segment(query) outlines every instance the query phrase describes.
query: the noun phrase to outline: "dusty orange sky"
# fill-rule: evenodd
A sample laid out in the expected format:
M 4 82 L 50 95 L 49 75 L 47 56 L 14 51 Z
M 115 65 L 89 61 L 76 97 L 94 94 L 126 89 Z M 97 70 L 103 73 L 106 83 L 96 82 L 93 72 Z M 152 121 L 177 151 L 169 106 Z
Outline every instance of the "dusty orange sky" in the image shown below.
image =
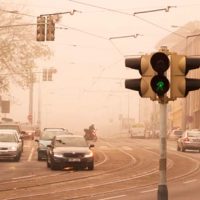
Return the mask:
M 38 72 L 45 68 L 53 67 L 57 69 L 57 73 L 53 75 L 53 82 L 41 82 L 41 100 L 42 126 L 63 126 L 72 130 L 80 132 L 91 123 L 96 123 L 99 129 L 103 128 L 110 131 L 114 130 L 118 131 L 120 126 L 119 116 L 134 118 L 138 121 L 139 111 L 139 94 L 134 91 L 129 91 L 124 88 L 124 79 L 129 78 L 140 77 L 139 72 L 125 68 L 124 62 L 126 55 L 139 55 L 151 52 L 156 51 L 155 46 L 161 39 L 176 30 L 171 25 L 182 26 L 190 21 L 197 20 L 200 18 L 199 10 L 200 6 L 199 1 L 174 0 L 169 1 L 165 0 L 139 1 L 127 0 L 123 1 L 109 0 L 88 0 L 81 1 L 59 0 L 44 0 L 40 1 L 30 0 L 7 0 L 2 2 L 3 8 L 17 10 L 22 13 L 26 13 L 32 15 L 24 19 L 30 23 L 36 23 L 36 19 L 38 15 L 65 12 L 69 12 L 75 9 L 78 11 L 74 15 L 64 14 L 61 19 L 56 25 L 55 37 L 55 41 L 46 43 L 51 49 L 54 54 L 50 60 L 42 60 L 38 61 Z M 28 91 L 23 91 L 19 89 L 15 90 L 12 94 L 17 102 L 12 104 L 11 116 L 22 121 L 26 121 L 28 110 Z M 35 84 L 34 91 L 34 121 L 37 122 L 38 106 L 38 84 Z M 167 6 L 172 6 L 168 12 L 163 11 L 134 15 L 134 12 L 167 8 Z M 137 37 L 124 38 L 118 39 L 110 39 L 119 36 L 127 36 L 132 35 Z

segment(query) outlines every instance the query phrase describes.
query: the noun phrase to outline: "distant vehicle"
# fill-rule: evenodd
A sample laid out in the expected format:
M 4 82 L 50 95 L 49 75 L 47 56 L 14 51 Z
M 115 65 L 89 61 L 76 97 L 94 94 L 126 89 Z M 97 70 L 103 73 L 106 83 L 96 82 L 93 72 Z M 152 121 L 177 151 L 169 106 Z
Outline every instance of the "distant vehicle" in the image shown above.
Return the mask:
M 168 135 L 168 139 L 173 140 L 178 140 L 182 135 L 184 131 L 184 130 L 179 129 L 175 129 L 175 130 L 170 131 Z
M 24 140 L 25 139 L 32 139 L 33 140 L 36 134 L 36 130 L 35 127 L 34 127 L 30 125 L 21 125 L 22 132 Z
M 145 138 L 146 132 L 144 124 L 134 124 L 130 129 L 130 137 L 133 138 L 137 137 L 138 138 Z
M 43 131 L 68 131 L 64 128 L 44 128 Z
M 20 141 L 20 139 L 16 130 L 10 129 L 1 129 L 0 132 L 0 159 L 13 159 L 15 161 L 19 161 L 20 159 L 23 148 L 22 145 L 22 141 Z
M 186 130 L 182 135 L 177 141 L 177 151 L 181 151 L 183 152 L 188 149 L 191 150 L 198 150 L 200 153 L 200 130 Z
M 35 139 L 36 142 L 38 142 L 38 146 L 37 150 L 38 154 L 38 161 L 45 159 L 46 159 L 47 155 L 47 145 L 49 145 L 54 136 L 59 135 L 68 134 L 68 132 L 62 130 L 50 131 L 50 130 L 49 128 L 47 132 L 47 130 L 43 131 L 38 139 Z
M 62 169 L 66 167 L 73 167 L 77 169 L 80 168 L 88 168 L 88 170 L 93 170 L 94 168 L 94 156 L 91 148 L 95 146 L 93 144 L 89 145 L 88 144 L 84 137 L 85 136 L 73 135 L 57 135 L 57 137 L 56 135 L 49 146 L 48 144 L 47 157 L 47 167 L 49 167 L 53 170 L 57 170 Z

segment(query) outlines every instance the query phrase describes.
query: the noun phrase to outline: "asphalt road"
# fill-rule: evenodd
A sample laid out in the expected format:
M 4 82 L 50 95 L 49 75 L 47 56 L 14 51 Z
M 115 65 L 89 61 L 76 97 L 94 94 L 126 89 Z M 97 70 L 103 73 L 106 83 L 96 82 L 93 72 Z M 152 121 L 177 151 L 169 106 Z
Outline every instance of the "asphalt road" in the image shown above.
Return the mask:
M 16 199 L 29 200 L 42 200 L 46 199 L 51 200 L 70 200 L 74 199 L 87 200 L 153 200 L 157 199 L 157 190 L 159 179 L 158 163 L 159 161 L 159 139 L 134 139 L 127 137 L 119 137 L 117 138 L 100 138 L 95 144 L 94 152 L 95 154 L 95 168 L 93 171 L 83 170 L 76 170 L 69 168 L 59 171 L 53 171 L 47 167 L 45 161 L 37 161 L 37 143 L 31 140 L 25 140 L 25 148 L 22 156 L 20 162 L 6 161 L 0 161 L 0 200 L 12 200 Z M 172 200 L 198 200 L 200 193 L 199 189 L 200 183 L 200 153 L 194 151 L 180 152 L 176 152 L 176 143 L 173 141 L 168 141 L 167 153 L 168 161 L 167 160 L 168 167 L 167 171 L 168 183 L 167 182 L 169 199 Z

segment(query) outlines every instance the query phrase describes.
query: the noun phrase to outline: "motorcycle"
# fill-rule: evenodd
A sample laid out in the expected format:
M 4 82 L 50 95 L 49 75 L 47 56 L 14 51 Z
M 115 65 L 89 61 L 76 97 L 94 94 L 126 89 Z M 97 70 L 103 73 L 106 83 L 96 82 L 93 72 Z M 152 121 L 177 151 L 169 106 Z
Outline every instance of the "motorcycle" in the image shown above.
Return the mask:
M 96 142 L 97 140 L 96 130 L 95 129 L 91 130 L 87 129 L 84 129 L 85 135 L 84 136 L 86 140 L 88 140 Z

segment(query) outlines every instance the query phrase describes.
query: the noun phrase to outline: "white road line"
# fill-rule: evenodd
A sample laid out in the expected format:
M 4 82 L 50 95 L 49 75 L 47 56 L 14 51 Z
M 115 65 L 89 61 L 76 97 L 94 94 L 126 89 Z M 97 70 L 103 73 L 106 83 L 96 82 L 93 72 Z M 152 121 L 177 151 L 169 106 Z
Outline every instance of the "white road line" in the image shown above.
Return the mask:
M 107 146 L 100 146 L 99 148 L 104 150 L 108 150 L 110 148 Z
M 34 151 L 34 147 L 32 147 L 31 151 L 28 158 L 28 162 L 30 162 L 32 158 Z
M 118 195 L 120 196 L 116 196 L 110 197 L 99 199 L 100 200 L 106 200 L 115 199 L 127 196 L 128 195 Z
M 26 175 L 28 176 L 24 176 L 12 178 L 14 180 L 16 180 L 28 178 L 35 177 L 37 175 Z
M 154 189 L 142 191 L 139 193 L 145 193 L 157 191 L 157 188 Z
M 190 180 L 183 182 L 184 184 L 193 183 L 191 182 L 196 182 L 197 180 L 198 179 L 193 179 L 191 180 Z
M 127 146 L 123 146 L 122 149 L 124 150 L 131 151 L 132 149 L 132 148 Z

